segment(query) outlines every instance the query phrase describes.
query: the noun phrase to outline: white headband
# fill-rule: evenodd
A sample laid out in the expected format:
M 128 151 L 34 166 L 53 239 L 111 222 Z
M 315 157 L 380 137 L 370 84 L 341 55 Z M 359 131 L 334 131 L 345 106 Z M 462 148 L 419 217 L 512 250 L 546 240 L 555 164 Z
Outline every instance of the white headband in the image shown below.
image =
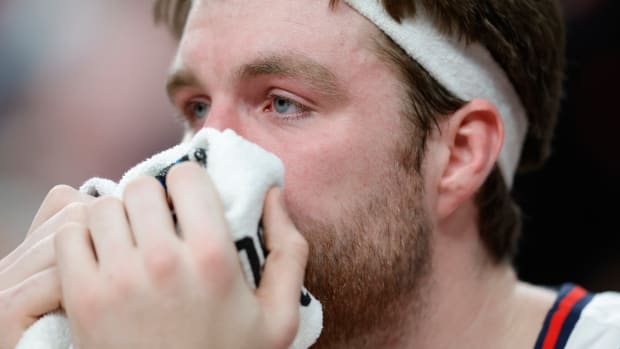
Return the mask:
M 386 12 L 380 0 L 345 0 L 349 5 L 371 21 L 395 42 L 410 56 L 423 67 L 446 89 L 464 101 L 469 101 L 475 98 L 482 98 L 494 104 L 501 115 L 504 125 L 504 142 L 499 156 L 498 163 L 506 185 L 510 188 L 518 164 L 528 125 L 525 111 L 516 92 L 502 68 L 496 63 L 486 48 L 476 42 L 468 44 L 461 40 L 441 33 L 433 23 L 432 19 L 422 6 L 417 6 L 415 18 L 403 19 L 400 24 Z

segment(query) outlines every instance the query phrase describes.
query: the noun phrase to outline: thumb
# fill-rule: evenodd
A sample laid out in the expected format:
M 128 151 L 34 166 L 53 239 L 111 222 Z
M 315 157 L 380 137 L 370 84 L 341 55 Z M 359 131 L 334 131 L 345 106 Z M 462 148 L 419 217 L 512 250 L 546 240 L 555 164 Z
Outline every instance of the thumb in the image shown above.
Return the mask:
M 308 255 L 308 243 L 294 225 L 284 207 L 279 189 L 275 188 L 270 190 L 265 200 L 263 221 L 264 225 L 266 242 L 269 253 L 265 262 L 263 277 L 256 292 L 258 297 L 269 311 L 270 318 L 267 324 L 274 335 L 278 333 L 282 334 L 283 343 L 290 344 L 293 340 L 297 332 L 299 323 L 299 307 L 300 297 Z

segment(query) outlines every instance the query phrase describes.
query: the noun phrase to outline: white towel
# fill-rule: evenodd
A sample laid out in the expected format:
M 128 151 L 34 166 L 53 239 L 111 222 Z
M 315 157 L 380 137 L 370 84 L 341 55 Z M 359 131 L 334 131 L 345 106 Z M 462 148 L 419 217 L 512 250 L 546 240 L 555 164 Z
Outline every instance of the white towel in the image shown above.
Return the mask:
M 519 163 L 521 152 L 528 129 L 527 113 L 517 93 L 505 72 L 484 46 L 477 42 L 469 42 L 456 35 L 448 35 L 439 30 L 430 13 L 423 5 L 416 3 L 416 18 L 406 18 L 399 22 L 392 18 L 385 9 L 381 0 L 346 0 L 344 1 L 373 23 L 403 49 L 408 55 L 422 66 L 444 87 L 461 99 L 467 102 L 477 98 L 482 98 L 496 105 L 504 124 L 504 143 L 498 159 L 498 164 L 506 184 L 510 189 L 514 175 Z
M 239 254 L 242 266 L 249 284 L 255 287 L 258 283 L 265 259 L 265 253 L 260 224 L 264 197 L 271 186 L 283 186 L 284 166 L 276 156 L 245 140 L 230 129 L 220 132 L 214 129 L 203 129 L 191 140 L 157 154 L 127 171 L 118 184 L 107 179 L 95 178 L 88 181 L 79 189 L 94 196 L 109 195 L 121 196 L 125 185 L 134 178 L 145 175 L 156 176 L 165 187 L 165 175 L 172 164 L 184 161 L 194 161 L 205 167 L 219 193 Z M 55 313 L 44 316 L 40 319 L 24 333 L 16 349 L 70 349 L 70 336 L 66 319 L 63 314 Z M 322 307 L 319 301 L 303 288 L 300 299 L 300 322 L 298 332 L 291 346 L 294 349 L 304 349 L 310 347 L 320 335 L 322 328 Z

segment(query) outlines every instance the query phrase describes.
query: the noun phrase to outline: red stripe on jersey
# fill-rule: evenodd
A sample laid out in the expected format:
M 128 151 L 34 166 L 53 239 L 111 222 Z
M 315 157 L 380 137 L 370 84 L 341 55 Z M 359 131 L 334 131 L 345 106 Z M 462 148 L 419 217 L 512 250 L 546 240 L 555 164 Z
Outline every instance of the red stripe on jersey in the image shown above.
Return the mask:
M 542 349 L 554 349 L 564 323 L 567 317 L 575 304 L 588 294 L 582 287 L 576 287 L 568 293 L 561 301 L 558 306 L 549 323 L 549 327 L 543 344 Z

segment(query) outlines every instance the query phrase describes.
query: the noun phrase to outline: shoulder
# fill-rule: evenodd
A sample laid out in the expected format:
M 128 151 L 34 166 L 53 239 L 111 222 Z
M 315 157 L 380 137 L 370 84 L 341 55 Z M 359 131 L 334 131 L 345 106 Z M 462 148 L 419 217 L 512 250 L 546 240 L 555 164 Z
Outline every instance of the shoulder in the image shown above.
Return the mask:
M 616 349 L 620 348 L 620 293 L 614 292 L 603 292 L 605 293 L 592 294 L 588 303 L 584 306 L 572 332 L 566 344 L 566 349 Z

